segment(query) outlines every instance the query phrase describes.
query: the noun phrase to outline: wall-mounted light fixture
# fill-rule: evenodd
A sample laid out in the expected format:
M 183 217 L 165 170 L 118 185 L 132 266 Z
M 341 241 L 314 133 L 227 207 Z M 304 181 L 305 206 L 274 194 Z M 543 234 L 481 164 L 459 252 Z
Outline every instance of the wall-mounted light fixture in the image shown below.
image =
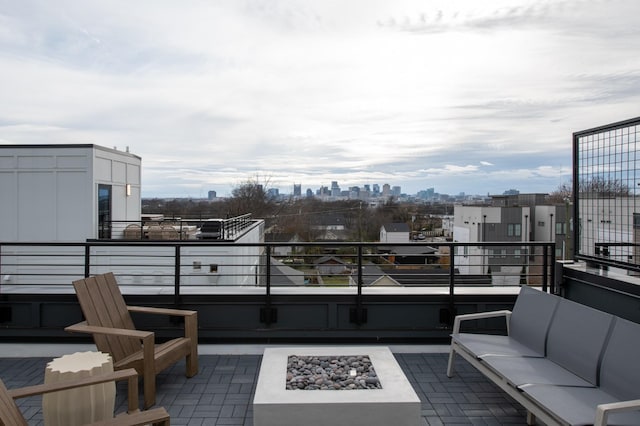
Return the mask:
M 130 184 L 126 184 L 126 196 L 131 196 L 131 186 Z

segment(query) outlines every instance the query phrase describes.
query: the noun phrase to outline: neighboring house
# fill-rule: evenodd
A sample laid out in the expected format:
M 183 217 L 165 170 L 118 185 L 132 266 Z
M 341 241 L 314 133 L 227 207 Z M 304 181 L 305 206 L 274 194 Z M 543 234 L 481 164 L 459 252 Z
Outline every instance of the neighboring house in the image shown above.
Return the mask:
M 317 235 L 315 239 L 318 241 L 344 241 L 348 239 L 349 233 L 345 216 L 339 213 L 324 213 L 312 218 L 311 229 Z
M 442 268 L 438 267 L 426 269 L 410 269 L 396 268 L 382 269 L 376 265 L 364 265 L 362 273 L 362 282 L 365 287 L 383 286 L 424 287 L 428 286 L 449 287 L 450 273 L 448 268 Z M 461 275 L 457 269 L 454 269 L 454 276 L 455 286 L 492 286 L 492 277 L 487 275 Z M 357 270 L 354 270 L 350 276 L 349 281 L 349 286 L 356 286 L 358 278 Z
M 413 246 L 396 246 L 379 247 L 379 252 L 386 256 L 388 261 L 391 263 L 406 265 L 421 265 L 438 263 L 438 249 L 421 244 L 417 244 Z
M 281 262 L 271 258 L 271 278 L 270 285 L 275 286 L 304 286 L 304 272 L 285 265 Z
M 320 275 L 335 275 L 344 273 L 349 270 L 348 266 L 345 262 L 338 258 L 333 256 L 324 256 L 316 260 L 315 265 L 317 270 Z
M 456 205 L 454 209 L 454 242 L 470 243 L 495 242 L 506 242 L 552 241 L 556 243 L 556 259 L 571 258 L 573 249 L 571 243 L 569 229 L 570 210 L 568 205 L 550 204 L 545 194 L 518 194 L 520 195 L 492 196 L 491 205 L 479 206 Z M 455 257 L 455 265 L 464 274 L 491 274 L 494 278 L 494 286 L 520 282 L 520 275 L 524 273 L 529 276 L 529 284 L 534 283 L 531 276 L 540 276 L 541 257 L 532 258 L 526 247 L 513 246 L 505 247 L 486 247 L 470 245 L 459 247 Z
M 383 225 L 380 230 L 380 243 L 401 243 L 410 242 L 410 227 L 405 223 L 389 223 Z
M 265 233 L 265 243 L 294 243 L 303 242 L 302 238 L 296 233 Z M 272 246 L 271 255 L 278 256 L 288 256 L 297 253 L 297 247 L 294 245 L 288 246 L 280 245 Z
M 362 285 L 368 287 L 379 287 L 400 286 L 402 285 L 392 278 L 376 265 L 371 264 L 362 266 Z M 358 278 L 358 272 L 356 268 L 349 277 L 349 286 L 357 286 Z

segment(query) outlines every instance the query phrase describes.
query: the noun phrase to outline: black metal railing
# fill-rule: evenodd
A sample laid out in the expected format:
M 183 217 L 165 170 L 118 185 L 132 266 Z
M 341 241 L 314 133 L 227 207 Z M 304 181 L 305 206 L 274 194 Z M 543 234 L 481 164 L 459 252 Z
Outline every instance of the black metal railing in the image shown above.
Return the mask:
M 218 241 L 95 241 L 83 243 L 0 243 L 0 293 L 68 292 L 74 279 L 110 271 L 115 273 L 126 292 L 133 294 L 163 293 L 184 294 L 214 294 L 218 292 L 261 293 L 268 295 L 276 288 L 281 292 L 321 289 L 361 294 L 380 289 L 399 293 L 435 287 L 448 287 L 452 295 L 459 287 L 511 287 L 526 284 L 553 290 L 555 245 L 549 242 L 531 243 L 496 242 L 487 243 L 416 242 L 390 245 L 377 243 L 243 243 Z
M 115 220 L 102 222 L 99 231 L 99 240 L 128 240 L 157 241 L 164 240 L 173 241 L 178 240 L 182 241 L 200 239 L 231 240 L 253 224 L 252 214 L 245 214 L 236 217 L 216 219 L 193 218 L 189 219 L 170 217 L 151 218 L 140 220 Z M 215 222 L 217 231 L 215 236 L 202 234 L 203 225 L 207 222 Z

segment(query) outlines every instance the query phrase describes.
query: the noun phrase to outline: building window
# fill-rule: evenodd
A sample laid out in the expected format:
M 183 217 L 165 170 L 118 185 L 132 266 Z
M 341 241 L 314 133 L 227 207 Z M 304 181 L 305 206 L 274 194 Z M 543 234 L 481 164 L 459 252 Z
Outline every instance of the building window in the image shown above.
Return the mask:
M 98 239 L 111 239 L 111 225 L 112 195 L 112 189 L 111 185 L 98 184 Z
M 507 235 L 511 237 L 520 237 L 521 235 L 521 224 L 517 223 L 513 224 L 508 224 L 507 229 Z
M 556 222 L 556 235 L 565 235 L 566 233 L 566 222 Z
M 538 223 L 537 223 L 539 227 L 543 227 L 545 226 L 545 222 L 543 221 L 538 221 Z

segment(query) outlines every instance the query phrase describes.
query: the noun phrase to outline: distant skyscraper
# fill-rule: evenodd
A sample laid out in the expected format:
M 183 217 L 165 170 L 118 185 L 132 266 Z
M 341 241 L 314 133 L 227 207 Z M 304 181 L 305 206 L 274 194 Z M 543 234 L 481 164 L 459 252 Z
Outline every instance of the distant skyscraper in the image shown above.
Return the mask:
M 293 195 L 298 197 L 301 196 L 301 184 L 294 184 L 294 186 Z
M 213 190 L 209 191 L 208 192 L 208 200 L 212 200 L 216 199 L 217 195 L 217 192 Z
M 383 183 L 382 195 L 385 196 L 390 196 L 391 194 L 391 190 L 390 185 L 385 183 L 384 185 Z
M 269 188 L 267 192 L 268 195 L 273 198 L 277 198 L 279 195 L 279 189 L 277 188 Z
M 399 197 L 401 194 L 401 187 L 399 186 L 393 186 L 391 190 L 391 194 L 394 196 Z
M 378 196 L 380 193 L 380 188 L 378 184 L 373 184 L 373 192 L 374 196 Z
M 339 186 L 338 185 L 337 181 L 332 181 L 331 190 L 331 196 L 337 197 L 341 195 L 341 191 Z

